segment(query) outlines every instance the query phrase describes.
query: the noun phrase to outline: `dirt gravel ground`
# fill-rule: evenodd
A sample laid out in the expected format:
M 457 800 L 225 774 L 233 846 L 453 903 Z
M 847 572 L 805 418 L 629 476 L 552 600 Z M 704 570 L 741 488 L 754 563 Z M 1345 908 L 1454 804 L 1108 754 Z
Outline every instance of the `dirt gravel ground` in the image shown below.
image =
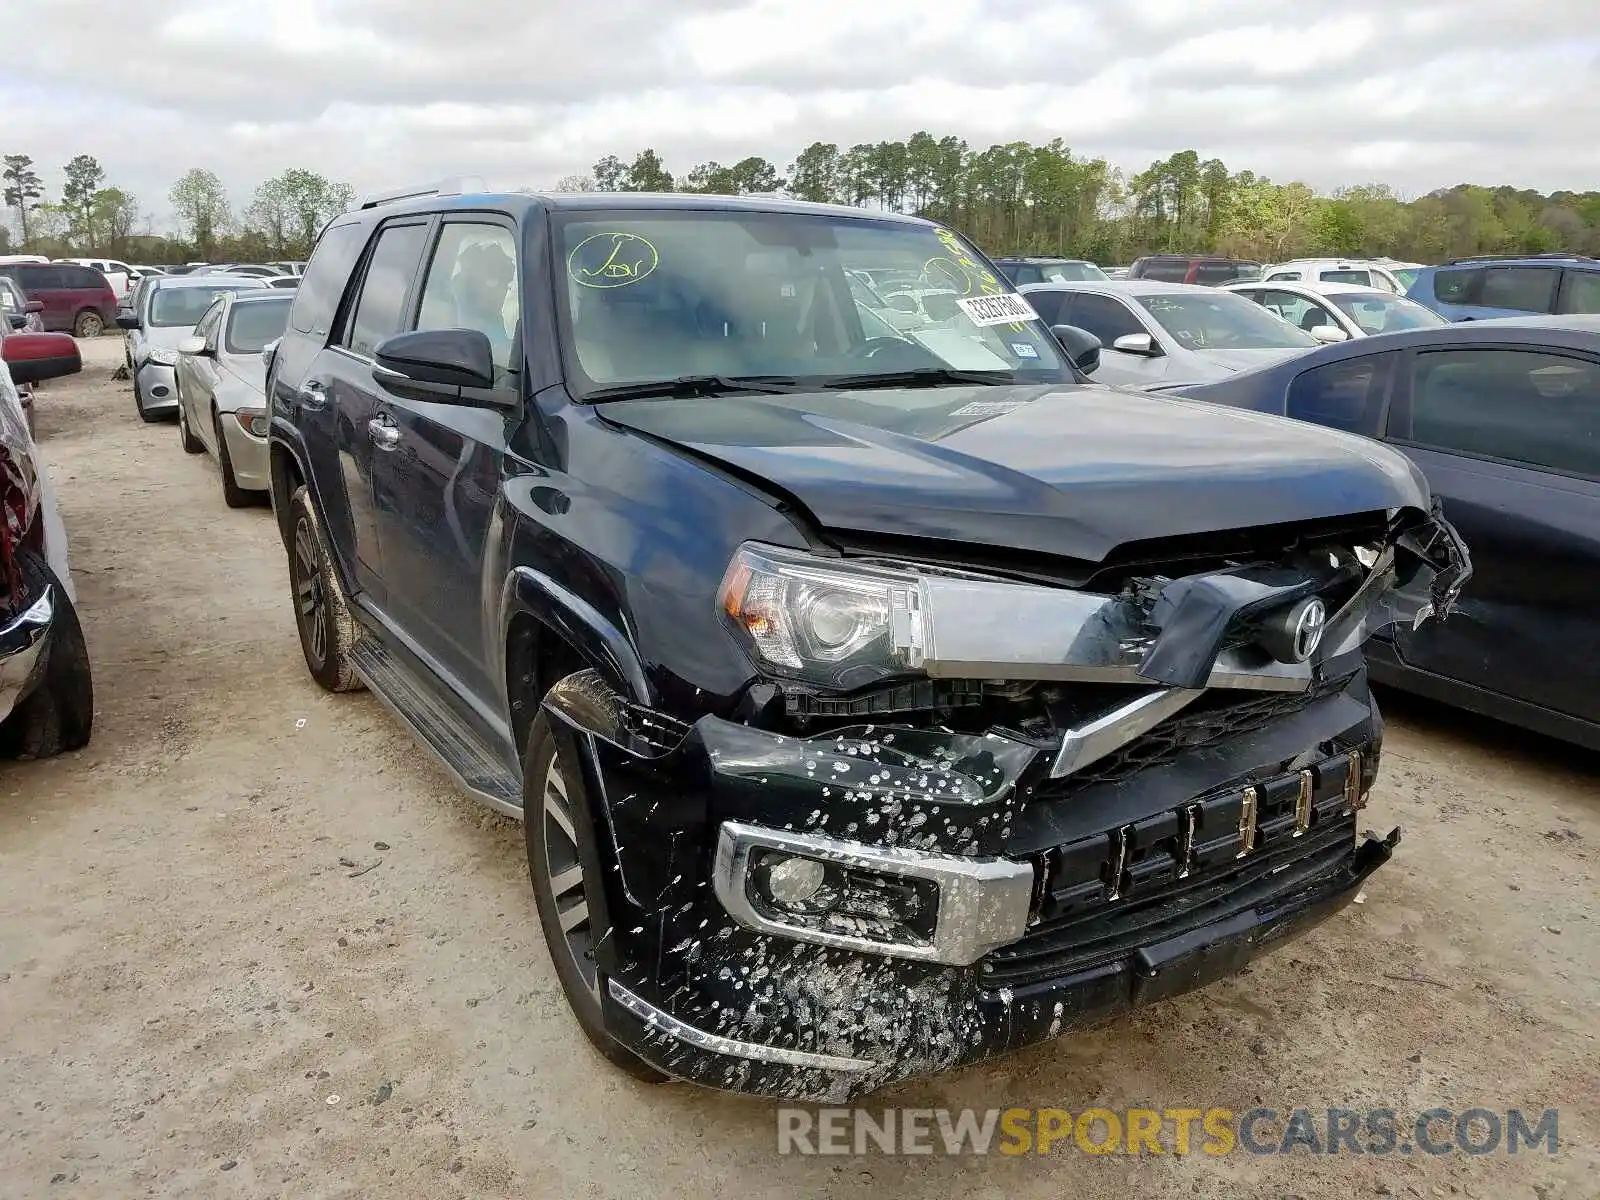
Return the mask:
M 779 1157 L 770 1103 L 628 1080 L 589 1052 L 567 1012 L 537 928 L 518 826 L 468 803 L 370 695 L 325 696 L 307 679 L 292 628 L 282 552 L 267 512 L 226 510 L 213 461 L 180 453 L 175 427 L 138 422 L 128 385 L 111 379 L 121 342 L 109 336 L 85 347 L 86 371 L 43 394 L 37 423 L 62 499 L 98 695 L 97 731 L 89 749 L 48 763 L 0 764 L 0 1196 L 771 1197 L 1249 1197 L 1457 1196 L 1546 1200 L 1600 1196 L 1600 935 L 1594 902 L 1600 875 L 1600 758 L 1394 697 L 1385 770 L 1369 824 L 1407 831 L 1395 863 L 1375 876 L 1361 904 L 1231 980 L 1084 1035 L 869 1099 L 867 1107 L 1227 1107 L 1559 1109 L 1560 1151 L 1436 1156 L 1087 1156 L 1064 1145 L 1045 1157 Z

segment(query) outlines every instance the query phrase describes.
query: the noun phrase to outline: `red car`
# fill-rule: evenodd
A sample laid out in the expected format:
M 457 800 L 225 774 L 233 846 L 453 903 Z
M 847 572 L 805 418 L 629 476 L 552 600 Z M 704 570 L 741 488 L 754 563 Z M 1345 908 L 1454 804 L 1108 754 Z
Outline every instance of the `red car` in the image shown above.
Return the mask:
M 117 298 L 109 282 L 98 271 L 72 263 L 11 263 L 0 266 L 0 274 L 15 280 L 30 301 L 43 303 L 42 318 L 45 330 L 70 332 L 80 338 L 97 337 L 114 322 Z

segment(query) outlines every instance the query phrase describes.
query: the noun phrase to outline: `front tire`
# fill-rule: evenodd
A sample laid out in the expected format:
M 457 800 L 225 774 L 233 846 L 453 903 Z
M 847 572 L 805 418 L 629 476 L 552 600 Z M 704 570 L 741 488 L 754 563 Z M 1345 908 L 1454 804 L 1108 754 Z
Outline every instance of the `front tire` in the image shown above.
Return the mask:
M 144 423 L 157 423 L 160 419 L 160 415 L 151 412 L 146 409 L 137 374 L 135 371 L 133 383 L 134 400 L 137 414 Z
M 19 565 L 34 587 L 49 583 L 55 598 L 54 616 L 42 676 L 32 692 L 0 724 L 0 754 L 24 760 L 41 759 L 83 747 L 91 738 L 94 713 L 94 698 L 91 667 L 86 642 L 75 608 L 59 580 L 43 561 L 28 553 L 20 557 Z
M 303 485 L 296 489 L 291 501 L 292 523 L 288 552 L 292 596 L 303 655 L 312 678 L 328 692 L 356 691 L 364 687 L 353 666 L 352 652 L 359 635 L 343 586 L 332 562 L 308 488 Z
M 544 940 L 566 999 L 585 1036 L 602 1056 L 637 1079 L 655 1084 L 668 1078 L 612 1037 L 605 1028 L 601 1003 L 606 977 L 597 964 L 594 951 L 610 931 L 597 914 L 605 910 L 600 900 L 600 868 L 581 772 L 566 757 L 553 734 L 548 716 L 541 710 L 531 724 L 524 774 L 524 832 L 530 874 Z

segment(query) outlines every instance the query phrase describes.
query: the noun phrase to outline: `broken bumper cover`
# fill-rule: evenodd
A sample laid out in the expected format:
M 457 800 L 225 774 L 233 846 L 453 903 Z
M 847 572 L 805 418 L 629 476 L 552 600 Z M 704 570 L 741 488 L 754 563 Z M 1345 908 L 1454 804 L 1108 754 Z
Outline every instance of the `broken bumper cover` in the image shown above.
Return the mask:
M 783 736 L 712 718 L 642 738 L 622 727 L 596 731 L 563 710 L 558 692 L 546 703 L 557 732 L 579 764 L 605 860 L 605 908 L 612 935 L 599 948 L 609 1032 L 666 1074 L 723 1089 L 838 1102 L 902 1078 L 953 1068 L 1052 1037 L 1229 974 L 1266 946 L 1307 929 L 1347 903 L 1399 840 L 1355 842 L 1355 820 L 1375 772 L 1381 726 L 1357 664 L 1341 685 L 1259 731 L 1141 774 L 1138 785 L 1084 785 L 1069 800 L 1051 795 L 1054 749 L 1003 736 L 873 726 L 809 739 Z M 1094 840 L 1114 867 L 1098 866 L 1098 880 L 1076 881 L 1065 857 Z

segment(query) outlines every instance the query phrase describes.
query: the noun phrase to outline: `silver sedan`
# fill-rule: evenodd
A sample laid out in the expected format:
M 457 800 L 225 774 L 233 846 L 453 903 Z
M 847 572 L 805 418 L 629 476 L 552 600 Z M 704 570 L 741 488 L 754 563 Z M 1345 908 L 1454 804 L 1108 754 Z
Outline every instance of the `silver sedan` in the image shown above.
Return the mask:
M 1086 331 L 1099 340 L 1104 350 L 1092 379 L 1108 384 L 1138 387 L 1167 384 L 1207 382 L 1307 352 L 1327 340 L 1343 339 L 1339 329 L 1322 330 L 1315 336 L 1292 325 L 1245 298 L 1212 287 L 1132 280 L 1095 282 L 1059 282 L 1025 285 L 1019 288 L 1048 326 L 1070 325 Z
M 179 345 L 175 372 L 180 440 L 186 453 L 209 452 L 219 460 L 225 504 L 237 508 L 259 503 L 268 494 L 269 478 L 267 441 L 268 415 L 264 393 L 266 368 L 261 352 L 283 335 L 295 294 L 275 289 L 220 293 L 201 317 L 192 334 Z

